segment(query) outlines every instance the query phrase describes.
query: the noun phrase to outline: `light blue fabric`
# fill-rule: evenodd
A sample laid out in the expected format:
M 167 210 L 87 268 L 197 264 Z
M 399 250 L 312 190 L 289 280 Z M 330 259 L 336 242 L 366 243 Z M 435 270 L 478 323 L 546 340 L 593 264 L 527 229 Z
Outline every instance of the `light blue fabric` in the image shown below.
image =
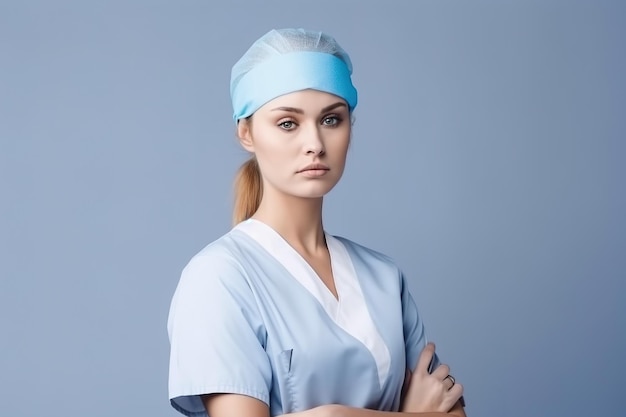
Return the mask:
M 324 404 L 336 403 L 356 407 L 392 411 L 398 410 L 406 367 L 414 369 L 418 356 L 426 342 L 424 327 L 401 271 L 389 258 L 343 238 L 338 238 L 346 248 L 353 264 L 370 314 L 391 355 L 390 373 L 381 387 L 374 357 L 364 345 L 337 326 L 328 316 L 316 298 L 294 279 L 277 260 L 248 235 L 235 228 L 205 248 L 191 260 L 184 270 L 172 301 L 168 325 L 171 345 L 169 392 L 172 406 L 187 416 L 207 416 L 199 395 L 211 393 L 238 393 L 254 397 L 268 404 L 271 416 L 306 410 Z
M 351 82 L 351 72 L 347 65 L 339 57 L 326 53 L 301 51 L 274 56 L 254 67 L 239 80 L 231 81 L 231 98 L 234 112 L 233 117 L 235 121 L 250 116 L 260 107 L 275 98 L 288 93 L 309 89 L 317 90 L 333 94 L 345 100 L 352 111 L 357 105 L 357 91 Z

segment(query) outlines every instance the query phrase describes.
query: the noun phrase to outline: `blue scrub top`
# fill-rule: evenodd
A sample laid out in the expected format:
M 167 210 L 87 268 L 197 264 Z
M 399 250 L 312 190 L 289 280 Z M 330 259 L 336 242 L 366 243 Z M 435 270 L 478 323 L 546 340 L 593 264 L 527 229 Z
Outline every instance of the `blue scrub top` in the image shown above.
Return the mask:
M 307 263 L 269 226 L 252 219 L 241 223 L 193 257 L 183 271 L 171 304 L 168 327 L 171 346 L 169 386 L 169 396 L 173 407 L 187 416 L 207 416 L 199 395 L 214 393 L 235 393 L 253 397 L 268 404 L 271 416 L 307 410 L 326 403 L 397 412 L 400 405 L 400 395 L 406 369 L 414 369 L 419 354 L 426 343 L 424 327 L 401 271 L 390 258 L 344 238 L 326 235 L 338 299 L 331 294 Z

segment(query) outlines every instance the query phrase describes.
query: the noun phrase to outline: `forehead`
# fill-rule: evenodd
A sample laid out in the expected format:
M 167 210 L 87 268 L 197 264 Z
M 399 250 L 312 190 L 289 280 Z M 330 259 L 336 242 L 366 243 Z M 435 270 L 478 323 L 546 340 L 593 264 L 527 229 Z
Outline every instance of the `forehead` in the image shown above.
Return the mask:
M 278 97 L 266 103 L 257 110 L 257 112 L 271 112 L 278 108 L 285 107 L 302 110 L 303 113 L 318 113 L 327 107 L 339 103 L 345 104 L 347 110 L 347 104 L 345 100 L 333 94 L 316 90 L 309 89 L 290 93 Z

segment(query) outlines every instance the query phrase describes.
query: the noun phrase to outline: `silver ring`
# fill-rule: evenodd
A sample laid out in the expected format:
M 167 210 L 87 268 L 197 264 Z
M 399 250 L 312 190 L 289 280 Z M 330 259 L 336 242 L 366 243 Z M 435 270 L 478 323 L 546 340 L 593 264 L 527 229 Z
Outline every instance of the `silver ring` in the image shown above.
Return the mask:
M 455 384 L 455 379 L 452 375 L 448 375 L 444 378 L 444 382 L 447 378 L 448 379 L 452 382 L 452 384 L 448 389 L 448 390 L 452 389 L 452 388 Z

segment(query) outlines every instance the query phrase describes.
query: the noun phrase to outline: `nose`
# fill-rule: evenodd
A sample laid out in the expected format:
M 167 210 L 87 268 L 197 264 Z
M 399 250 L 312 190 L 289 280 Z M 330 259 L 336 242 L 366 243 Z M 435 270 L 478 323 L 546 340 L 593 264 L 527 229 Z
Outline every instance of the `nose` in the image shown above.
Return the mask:
M 312 125 L 305 133 L 305 142 L 304 149 L 306 154 L 313 155 L 321 155 L 325 153 L 325 148 L 322 133 L 318 126 Z

